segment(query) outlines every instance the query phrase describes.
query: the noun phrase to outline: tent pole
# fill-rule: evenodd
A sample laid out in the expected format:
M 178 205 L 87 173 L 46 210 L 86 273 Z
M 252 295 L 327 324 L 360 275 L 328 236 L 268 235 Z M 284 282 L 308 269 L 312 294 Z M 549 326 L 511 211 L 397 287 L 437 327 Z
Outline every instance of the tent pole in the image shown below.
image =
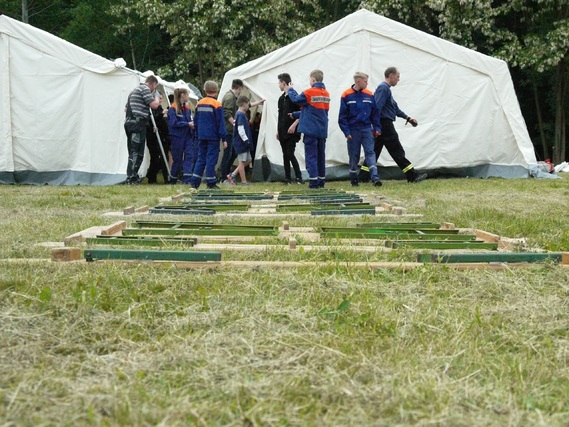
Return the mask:
M 158 130 L 153 113 L 151 108 L 149 108 L 150 112 L 150 116 L 152 121 L 153 127 L 154 132 L 155 132 L 158 143 L 159 146 L 163 157 L 163 161 L 168 173 L 168 175 L 171 179 L 171 171 L 168 163 L 168 159 L 164 150 L 163 146 Z

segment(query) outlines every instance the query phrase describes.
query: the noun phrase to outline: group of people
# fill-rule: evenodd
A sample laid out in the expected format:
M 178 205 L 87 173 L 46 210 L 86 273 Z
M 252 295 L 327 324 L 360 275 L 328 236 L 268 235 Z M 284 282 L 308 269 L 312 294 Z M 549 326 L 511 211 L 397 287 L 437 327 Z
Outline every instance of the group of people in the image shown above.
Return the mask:
M 242 184 L 247 185 L 245 169 L 252 160 L 255 147 L 247 113 L 250 107 L 262 104 L 264 100 L 251 103 L 249 98 L 240 95 L 243 89 L 243 82 L 238 79 L 234 80 L 231 90 L 224 96 L 222 102 L 217 101 L 218 85 L 213 81 L 208 81 L 203 85 L 206 96 L 197 103 L 193 118 L 189 105 L 189 88 L 184 85 L 176 85 L 165 119 L 162 107 L 162 96 L 156 89 L 158 82 L 157 78 L 151 75 L 130 93 L 126 107 L 125 131 L 127 136 L 128 159 L 126 184 L 138 184 L 142 181 L 138 174 L 144 154 L 145 142 L 148 146 L 151 158 L 147 176 L 149 183 L 156 183 L 158 171 L 162 170 L 165 183 L 176 184 L 179 180 L 196 188 L 200 186 L 203 177 L 207 183 L 207 187 L 213 189 L 219 188 L 215 167 L 218 160 L 221 140 L 224 148 L 224 152 L 221 165 L 221 175 L 226 183 L 234 185 L 238 174 Z M 233 172 L 231 167 L 237 157 L 239 164 Z
M 230 90 L 218 101 L 218 84 L 213 81 L 204 82 L 205 97 L 197 102 L 193 119 L 188 104 L 190 90 L 186 87 L 176 87 L 167 116 L 168 137 L 164 139 L 170 147 L 172 162 L 171 172 L 168 181 L 175 184 L 181 175 L 182 182 L 198 189 L 204 179 L 209 189 L 217 189 L 218 179 L 216 168 L 220 152 L 220 141 L 224 149 L 220 170 L 221 182 L 236 186 L 238 176 L 244 185 L 248 184 L 245 172 L 254 154 L 255 146 L 247 113 L 250 107 L 263 104 L 264 99 L 251 103 L 248 97 L 241 95 L 244 85 L 240 79 L 234 79 Z M 382 186 L 377 167 L 377 161 L 384 145 L 409 182 L 419 182 L 427 178 L 426 174 L 417 172 L 406 156 L 394 126 L 397 116 L 416 128 L 418 123 L 399 108 L 391 93 L 391 87 L 398 85 L 401 73 L 393 66 L 384 71 L 384 81 L 379 84 L 374 93 L 367 89 L 369 75 L 358 71 L 353 76 L 354 84 L 341 95 L 338 123 L 347 140 L 351 186 L 358 186 L 361 181 L 370 179 L 374 186 Z M 330 96 L 323 82 L 324 75 L 320 69 L 310 72 L 310 87 L 298 94 L 288 73 L 278 74 L 278 84 L 282 94 L 278 100 L 277 139 L 281 144 L 286 183 L 303 182 L 299 163 L 295 156 L 296 144 L 303 138 L 309 188 L 323 188 L 326 181 L 326 145 Z M 160 162 L 167 163 L 164 150 L 158 151 L 151 131 L 161 133 L 157 118 L 161 116 L 161 95 L 155 92 L 158 82 L 156 76 L 150 76 L 132 91 L 127 102 L 125 128 L 128 144 L 127 184 L 139 183 L 138 171 L 143 158 L 147 127 L 151 128 L 148 139 L 149 149 L 159 161 L 151 161 L 148 177 L 150 182 L 155 182 Z M 153 110 L 155 119 L 148 123 L 149 107 Z M 366 165 L 359 165 L 362 147 Z M 232 172 L 231 168 L 237 158 L 238 165 Z M 293 170 L 296 181 L 291 180 Z
M 353 77 L 355 83 L 341 95 L 338 123 L 346 138 L 349 158 L 349 172 L 352 186 L 359 186 L 363 170 L 368 173 L 373 185 L 378 187 L 382 185 L 377 169 L 377 160 L 384 146 L 410 182 L 417 183 L 427 178 L 426 174 L 417 172 L 411 162 L 407 159 L 394 125 L 397 116 L 402 118 L 415 127 L 419 124 L 399 108 L 392 95 L 391 90 L 400 80 L 400 72 L 394 67 L 388 67 L 384 73 L 384 80 L 373 93 L 368 88 L 368 75 L 362 72 L 356 72 Z M 328 124 L 328 114 L 330 102 L 330 95 L 323 82 L 323 73 L 319 70 L 315 70 L 310 73 L 310 87 L 299 94 L 294 88 L 289 74 L 285 73 L 278 75 L 278 84 L 283 93 L 278 101 L 278 111 L 277 138 L 281 143 L 286 183 L 292 182 L 291 165 L 294 170 L 297 183 L 302 181 L 299 165 L 294 153 L 296 145 L 302 133 L 305 150 L 306 169 L 309 176 L 309 188 L 319 188 L 325 186 L 325 152 Z M 363 147 L 366 164 L 359 168 L 360 154 Z

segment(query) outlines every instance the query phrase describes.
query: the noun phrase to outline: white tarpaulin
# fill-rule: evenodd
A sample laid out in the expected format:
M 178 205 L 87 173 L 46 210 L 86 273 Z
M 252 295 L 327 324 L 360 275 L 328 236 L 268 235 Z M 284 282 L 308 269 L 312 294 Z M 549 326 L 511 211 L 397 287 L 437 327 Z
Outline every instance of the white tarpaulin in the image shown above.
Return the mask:
M 0 183 L 48 184 L 63 185 L 86 184 L 96 185 L 115 184 L 125 180 L 128 153 L 124 127 L 124 107 L 129 94 L 146 76 L 124 67 L 124 63 L 110 61 L 41 30 L 2 15 L 0 19 Z M 172 85 L 160 80 L 165 89 Z
M 368 11 L 360 10 L 343 19 L 271 53 L 235 68 L 225 74 L 220 92 L 220 98 L 229 90 L 233 79 L 240 78 L 256 99 L 265 98 L 256 155 L 257 159 L 267 157 L 264 162 L 256 162 L 255 173 L 258 179 L 262 163 L 264 178 L 271 180 L 284 178 L 281 147 L 275 137 L 277 125 L 278 74 L 286 72 L 291 75 L 295 88 L 299 92 L 309 87 L 309 74 L 314 68 L 324 71 L 324 82 L 332 97 L 329 115 L 329 135 L 326 148 L 327 177 L 348 177 L 348 156 L 345 138 L 337 124 L 341 93 L 352 85 L 354 71 L 363 71 L 370 75 L 368 88 L 373 92 L 380 82 L 387 67 L 395 66 L 401 71 L 401 80 L 392 92 L 401 109 L 419 121 L 419 127 L 404 126 L 404 120 L 398 119 L 395 124 L 408 158 L 420 170 L 436 174 L 479 177 L 528 177 L 528 165 L 536 163 L 534 151 L 516 96 L 508 68 L 505 62 L 443 40 Z M 403 176 L 384 148 L 379 161 L 380 177 Z M 302 167 L 304 163 L 303 146 L 301 142 L 295 151 Z

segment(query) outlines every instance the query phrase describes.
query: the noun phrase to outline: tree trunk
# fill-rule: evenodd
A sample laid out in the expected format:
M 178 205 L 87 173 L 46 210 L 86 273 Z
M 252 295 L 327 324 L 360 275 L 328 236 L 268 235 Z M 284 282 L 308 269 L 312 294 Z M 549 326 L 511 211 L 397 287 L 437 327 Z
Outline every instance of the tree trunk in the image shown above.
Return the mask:
M 28 1 L 26 0 L 22 0 L 22 22 L 27 24 L 28 23 L 29 23 L 28 3 Z
M 542 143 L 543 155 L 542 161 L 550 157 L 547 142 L 545 138 L 545 134 L 543 124 L 541 109 L 539 98 L 539 94 L 537 86 L 535 79 L 532 78 L 532 86 L 534 94 L 534 99 L 536 108 L 536 112 L 541 143 Z
M 567 86 L 566 63 L 562 61 L 557 65 L 556 80 L 555 103 L 556 110 L 555 117 L 555 143 L 553 151 L 553 163 L 558 164 L 565 161 L 566 153 L 566 114 L 565 110 Z

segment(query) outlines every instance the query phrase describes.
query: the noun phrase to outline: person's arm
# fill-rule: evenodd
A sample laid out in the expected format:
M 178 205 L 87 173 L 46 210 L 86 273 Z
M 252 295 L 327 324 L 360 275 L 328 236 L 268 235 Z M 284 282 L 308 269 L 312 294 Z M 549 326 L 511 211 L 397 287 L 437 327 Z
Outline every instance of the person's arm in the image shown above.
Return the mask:
M 224 144 L 224 147 L 227 147 L 227 132 L 224 121 L 224 109 L 221 105 L 219 107 L 215 109 L 215 120 L 216 118 L 218 128 L 218 132 Z
M 264 104 L 265 100 L 266 101 L 265 99 L 261 99 L 261 100 L 256 101 L 252 103 L 250 103 L 250 107 L 253 107 Z
M 287 133 L 289 134 L 293 134 L 296 133 L 296 129 L 298 125 L 299 121 L 299 119 L 296 119 L 291 125 L 288 129 Z
M 169 123 L 172 128 L 186 128 L 190 125 L 189 124 L 184 115 L 179 115 L 176 113 L 176 109 L 174 107 L 170 107 L 169 110 L 168 115 L 168 119 Z
M 288 95 L 291 101 L 299 105 L 306 105 L 307 103 L 307 99 L 304 93 L 305 92 L 303 92 L 299 94 L 298 95 L 291 82 L 288 87 Z
M 340 107 L 338 121 L 339 126 L 342 131 L 347 139 L 351 139 L 351 132 L 348 123 L 349 110 L 345 95 L 340 98 Z
M 375 104 L 376 102 L 376 107 L 381 118 L 381 113 L 389 96 L 389 89 L 386 85 L 382 84 L 380 84 L 376 90 L 374 94 Z
M 228 122 L 233 126 L 235 121 L 233 116 L 233 112 L 235 108 L 235 104 L 236 100 L 232 92 L 229 92 L 223 97 L 222 102 L 223 114 L 224 120 Z
M 371 119 L 372 127 L 374 135 L 380 135 L 381 133 L 381 124 L 379 111 L 376 104 L 372 102 L 371 111 Z

